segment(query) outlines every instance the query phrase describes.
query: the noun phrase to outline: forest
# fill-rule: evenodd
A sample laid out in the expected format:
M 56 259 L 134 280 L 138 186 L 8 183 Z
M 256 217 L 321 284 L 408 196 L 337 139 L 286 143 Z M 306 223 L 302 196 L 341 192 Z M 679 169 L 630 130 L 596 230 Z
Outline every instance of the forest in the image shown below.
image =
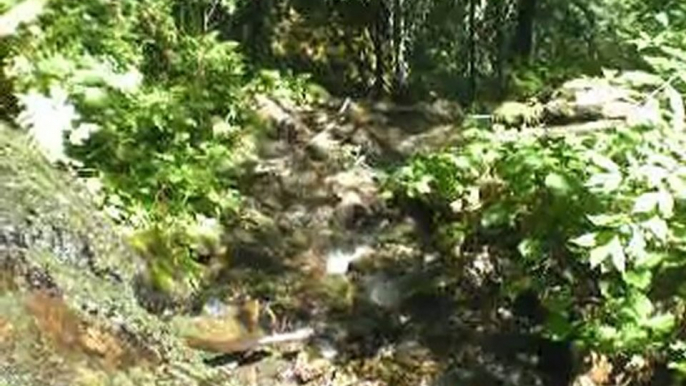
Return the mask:
M 686 2 L 679 0 L 0 0 L 0 385 L 147 385 L 590 386 L 679 385 L 686 379 L 686 57 Z

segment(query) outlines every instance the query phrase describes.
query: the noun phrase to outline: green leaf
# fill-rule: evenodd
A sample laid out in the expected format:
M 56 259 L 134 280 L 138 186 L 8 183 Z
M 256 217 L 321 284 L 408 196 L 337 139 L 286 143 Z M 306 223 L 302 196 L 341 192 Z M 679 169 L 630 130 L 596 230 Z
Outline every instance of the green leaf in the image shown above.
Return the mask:
M 486 210 L 483 215 L 481 221 L 481 226 L 485 228 L 490 228 L 498 226 L 507 224 L 510 220 L 511 216 L 511 209 L 505 205 L 493 205 Z
M 609 158 L 605 156 L 598 153 L 594 153 L 590 156 L 593 163 L 602 169 L 613 174 L 619 173 L 620 169 L 618 165 L 613 161 Z
M 642 270 L 640 271 L 629 271 L 624 273 L 623 278 L 626 283 L 640 290 L 645 290 L 650 286 L 652 279 L 652 273 L 648 270 Z
M 636 260 L 636 268 L 652 269 L 656 267 L 666 260 L 667 256 L 665 253 L 657 252 L 648 252 L 641 258 Z
M 530 238 L 526 238 L 519 243 L 518 248 L 519 253 L 526 259 L 531 259 L 536 257 L 541 253 L 540 243 L 538 240 Z
M 621 225 L 625 222 L 626 218 L 623 214 L 600 214 L 598 215 L 587 215 L 587 217 L 592 224 L 599 227 L 617 227 Z
M 627 254 L 634 258 L 635 260 L 639 260 L 644 258 L 646 254 L 646 246 L 647 246 L 643 232 L 639 227 L 635 225 L 631 227 L 632 231 L 632 235 L 627 246 L 625 250 Z
M 632 211 L 634 213 L 645 213 L 653 211 L 656 207 L 658 203 L 659 197 L 659 193 L 655 192 L 648 192 L 650 193 L 645 193 L 636 198 Z
M 674 370 L 679 373 L 683 376 L 686 375 L 686 360 L 681 360 L 683 361 L 673 361 L 669 362 L 668 367 L 670 369 Z
M 666 242 L 667 240 L 669 231 L 668 226 L 665 220 L 656 216 L 642 223 L 643 227 L 648 230 L 654 235 L 656 239 L 662 242 Z
M 612 262 L 615 267 L 619 272 L 623 273 L 626 268 L 626 256 L 624 252 L 623 247 L 620 240 L 617 235 L 610 243 L 608 246 L 610 252 L 609 252 L 612 258 Z
M 596 244 L 596 239 L 597 233 L 593 232 L 592 233 L 588 233 L 578 237 L 571 240 L 569 241 L 572 243 L 585 248 L 591 248 L 595 246 Z
M 674 213 L 674 205 L 675 205 L 673 196 L 666 190 L 662 190 L 657 194 L 658 196 L 657 202 L 659 210 L 663 218 L 667 219 L 672 217 Z
M 654 307 L 652 301 L 645 295 L 641 293 L 635 293 L 632 298 L 632 309 L 636 316 L 641 319 L 646 319 L 654 312 Z
M 647 327 L 651 328 L 656 332 L 660 334 L 665 334 L 670 332 L 674 328 L 676 321 L 675 317 L 669 313 L 665 313 L 663 314 L 657 315 L 651 318 L 645 323 Z
M 618 271 L 624 272 L 626 265 L 626 259 L 621 242 L 618 236 L 615 235 L 608 243 L 594 248 L 590 251 L 590 256 L 589 260 L 591 268 L 595 268 L 604 262 L 610 256 L 613 264 Z
M 564 176 L 558 173 L 552 172 L 547 175 L 544 181 L 545 186 L 552 191 L 557 194 L 561 194 L 562 195 L 567 193 L 571 190 L 569 184 Z
M 573 326 L 565 315 L 558 312 L 551 312 L 549 316 L 546 321 L 546 328 L 547 332 L 551 334 L 553 339 L 562 340 L 567 339 L 569 335 L 573 332 Z
M 595 268 L 601 264 L 610 254 L 610 252 L 606 245 L 602 245 L 594 248 L 590 251 L 590 256 L 589 260 L 591 268 Z
M 105 108 L 108 100 L 108 93 L 104 89 L 96 87 L 87 87 L 82 90 L 84 104 L 91 108 Z
M 606 193 L 610 193 L 618 189 L 623 181 L 623 176 L 619 173 L 599 173 L 591 176 L 584 186 L 586 186 L 592 189 L 598 190 Z
M 629 349 L 633 346 L 643 346 L 648 338 L 648 331 L 640 325 L 633 323 L 625 324 L 620 325 L 621 331 L 620 335 L 617 340 L 618 348 L 623 349 Z

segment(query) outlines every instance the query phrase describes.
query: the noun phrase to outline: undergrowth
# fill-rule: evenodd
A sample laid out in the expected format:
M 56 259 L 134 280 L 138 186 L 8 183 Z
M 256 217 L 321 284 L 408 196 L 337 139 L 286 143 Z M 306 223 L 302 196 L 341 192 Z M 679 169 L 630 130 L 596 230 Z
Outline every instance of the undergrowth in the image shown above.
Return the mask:
M 41 146 L 52 161 L 70 164 L 89 183 L 110 215 L 131 231 L 134 245 L 147 257 L 155 280 L 160 288 L 171 289 L 174 283 L 198 281 L 201 270 L 196 260 L 207 248 L 207 242 L 218 243 L 222 222 L 236 214 L 241 204 L 234 177 L 241 162 L 250 157 L 260 127 L 252 114 L 252 96 L 261 93 L 299 100 L 309 97 L 306 78 L 289 76 L 252 67 L 246 63 L 237 43 L 219 39 L 211 19 L 201 17 L 211 10 L 216 15 L 229 16 L 235 7 L 232 1 L 210 2 L 182 2 L 171 0 L 135 1 L 88 0 L 84 1 L 52 0 L 39 22 L 24 29 L 20 35 L 12 39 L 4 72 L 12 82 L 13 91 L 22 110 L 17 120 Z
M 501 298 L 507 300 L 524 291 L 535 291 L 548 312 L 542 333 L 554 339 L 573 340 L 585 348 L 627 360 L 638 358 L 648 363 L 666 363 L 683 372 L 686 367 L 686 339 L 680 326 L 684 323 L 684 288 L 686 232 L 686 163 L 683 102 L 679 92 L 685 87 L 684 51 L 664 44 L 670 37 L 644 38 L 641 47 L 651 54 L 647 60 L 664 80 L 647 92 L 630 125 L 583 135 L 569 134 L 558 138 L 521 135 L 514 140 L 488 128 L 467 129 L 463 145 L 449 151 L 417 156 L 390 178 L 390 189 L 397 195 L 420 201 L 435 209 L 436 243 L 456 259 L 463 258 L 463 244 L 484 234 L 494 235 L 484 242 L 507 249 L 515 239 L 517 247 L 510 262 L 514 267 L 501 281 Z

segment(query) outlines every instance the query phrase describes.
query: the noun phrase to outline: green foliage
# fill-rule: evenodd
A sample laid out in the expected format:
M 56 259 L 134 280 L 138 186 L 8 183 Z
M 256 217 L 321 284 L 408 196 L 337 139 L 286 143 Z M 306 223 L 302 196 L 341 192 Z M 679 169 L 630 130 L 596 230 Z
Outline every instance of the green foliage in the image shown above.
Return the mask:
M 681 93 L 686 92 L 686 3 L 630 0 L 537 0 L 537 12 L 522 15 L 519 1 L 325 1 L 279 0 L 264 2 L 233 0 L 52 0 L 39 21 L 0 47 L 3 67 L 0 90 L 14 92 L 22 108 L 17 118 L 54 161 L 68 162 L 81 174 L 102 181 L 101 202 L 111 215 L 133 230 L 132 243 L 149 260 L 156 285 L 167 290 L 180 280 L 192 283 L 202 274 L 195 257 L 220 252 L 221 222 L 241 208 L 235 180 L 238 166 L 252 153 L 257 128 L 250 107 L 257 92 L 306 103 L 327 94 L 311 85 L 308 77 L 251 67 L 230 35 L 243 40 L 255 59 L 270 58 L 299 70 L 311 70 L 339 91 L 369 91 L 374 87 L 386 88 L 404 75 L 417 95 L 446 95 L 467 101 L 499 99 L 508 94 L 530 99 L 551 92 L 557 83 L 581 73 L 599 75 L 604 67 L 650 70 L 624 78 L 645 95 L 641 116 L 633 117 L 632 127 L 562 138 L 538 138 L 483 129 L 466 130 L 464 144 L 457 150 L 415 157 L 390 178 L 393 193 L 422 201 L 437 212 L 436 244 L 460 258 L 476 244 L 493 243 L 512 264 L 503 274 L 502 297 L 509 299 L 522 289 L 535 289 L 549 311 L 545 333 L 560 340 L 572 337 L 587 346 L 617 354 L 668 355 L 675 369 L 686 369 L 686 339 L 677 327 L 683 320 L 686 268 L 681 258 L 686 247 L 686 194 L 685 113 Z M 506 101 L 492 116 L 505 130 L 540 125 L 543 111 L 539 105 Z M 518 46 L 528 38 L 533 48 L 530 53 Z M 18 2 L 5 0 L 0 2 L 2 12 Z M 528 20 L 532 26 L 529 36 L 520 32 Z M 351 165 L 358 160 L 353 148 L 348 160 Z
M 210 13 L 228 15 L 233 8 L 233 2 L 153 0 L 149 1 L 54 0 L 39 24 L 28 28 L 10 48 L 11 56 L 6 71 L 24 108 L 19 120 L 30 128 L 37 141 L 51 148 L 54 160 L 69 160 L 83 175 L 101 178 L 104 185 L 104 204 L 122 221 L 143 232 L 142 239 L 154 239 L 151 245 L 164 245 L 163 250 L 148 250 L 154 266 L 176 276 L 178 272 L 195 273 L 185 229 L 200 215 L 218 219 L 237 211 L 240 201 L 233 184 L 235 168 L 251 151 L 250 98 L 256 92 L 275 93 L 280 97 L 303 98 L 308 96 L 306 78 L 284 77 L 272 72 L 254 72 L 246 65 L 236 43 L 219 39 L 212 29 Z M 62 137 L 67 139 L 66 150 L 62 145 Z
M 538 125 L 543 117 L 543 109 L 541 105 L 534 102 L 527 104 L 516 102 L 508 101 L 501 104 L 492 114 L 494 122 L 502 124 L 508 127 L 521 127 L 525 126 L 530 127 Z
M 664 85 L 650 96 L 663 106 L 661 117 L 634 126 L 580 136 L 570 135 L 559 139 L 526 137 L 513 141 L 502 133 L 481 129 L 470 130 L 465 135 L 465 144 L 453 151 L 417 157 L 393 176 L 391 187 L 395 193 L 420 200 L 437 209 L 443 231 L 437 236 L 442 247 L 459 250 L 466 240 L 479 243 L 502 243 L 502 250 L 511 250 L 513 239 L 517 249 L 508 257 L 515 268 L 505 273 L 502 289 L 505 299 L 522 289 L 520 284 L 536 290 L 549 311 L 545 332 L 555 338 L 574 337 L 583 345 L 614 354 L 639 354 L 651 357 L 662 357 L 677 336 L 683 301 L 680 283 L 664 279 L 667 271 L 686 272 L 682 257 L 685 239 L 686 156 L 683 152 L 686 137 L 674 118 L 684 106 L 678 93 L 667 91 L 672 86 Z
M 679 18 L 676 5 L 660 6 L 639 1 L 601 0 L 536 0 L 531 15 L 531 53 L 523 57 L 519 51 L 521 26 L 528 21 L 520 16 L 520 8 L 529 2 L 510 0 L 487 2 L 446 0 L 440 1 L 417 0 L 413 1 L 369 0 L 328 1 L 274 0 L 261 3 L 242 2 L 230 32 L 232 36 L 246 43 L 253 57 L 314 74 L 316 80 L 325 84 L 335 93 L 352 94 L 384 90 L 393 92 L 399 77 L 406 76 L 411 95 L 423 97 L 434 95 L 466 101 L 499 100 L 509 95 L 527 97 L 548 91 L 559 82 L 581 74 L 599 74 L 602 66 L 623 67 L 640 62 L 640 57 L 627 41 L 639 26 L 652 33 L 660 30 L 659 22 L 650 21 L 648 16 L 663 12 L 673 21 Z
M 524 288 L 536 289 L 549 312 L 544 332 L 558 339 L 573 338 L 582 345 L 614 355 L 640 355 L 669 362 L 671 367 L 682 372 L 686 367 L 686 345 L 679 325 L 683 323 L 684 297 L 683 279 L 686 267 L 682 259 L 685 239 L 686 159 L 683 152 L 685 115 L 682 94 L 686 89 L 686 44 L 683 21 L 686 9 L 682 3 L 660 8 L 645 2 L 621 2 L 614 9 L 628 20 L 616 19 L 608 14 L 604 25 L 616 28 L 623 48 L 629 38 L 641 56 L 639 66 L 661 76 L 662 81 L 656 82 L 653 75 L 637 72 L 627 73 L 626 84 L 644 92 L 645 98 L 632 127 L 556 139 L 537 139 L 524 137 L 514 142 L 505 133 L 475 129 L 465 135 L 465 144 L 455 151 L 418 157 L 398 172 L 391 186 L 395 193 L 419 199 L 438 209 L 439 245 L 447 250 L 459 250 L 467 242 L 502 244 L 500 250 L 512 251 L 513 239 L 517 252 L 507 256 L 515 268 L 504 273 L 502 292 L 505 299 Z M 550 86 L 547 68 L 528 64 L 512 75 L 521 94 L 531 96 Z M 495 121 L 516 128 L 526 123 L 530 107 L 522 103 L 506 102 L 494 114 Z M 628 63 L 615 51 L 610 51 L 620 63 Z M 484 239 L 487 234 L 499 236 Z

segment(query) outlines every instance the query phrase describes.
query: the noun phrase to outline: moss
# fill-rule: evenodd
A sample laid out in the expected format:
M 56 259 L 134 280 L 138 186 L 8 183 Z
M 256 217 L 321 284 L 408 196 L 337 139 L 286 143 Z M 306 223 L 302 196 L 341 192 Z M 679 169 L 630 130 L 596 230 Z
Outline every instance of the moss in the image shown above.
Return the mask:
M 120 239 L 112 226 L 90 203 L 90 198 L 69 175 L 52 167 L 20 132 L 0 124 L 0 217 L 0 271 L 2 292 L 0 318 L 10 331 L 5 339 L 0 340 L 0 363 L 12 363 L 13 373 L 0 382 L 26 378 L 30 384 L 71 384 L 144 385 L 148 384 L 193 385 L 215 377 L 215 373 L 203 365 L 197 355 L 183 346 L 167 323 L 145 310 L 141 305 L 149 301 L 137 285 L 146 274 L 143 263 Z M 83 339 L 91 339 L 90 345 L 107 344 L 120 344 L 133 355 L 129 366 L 119 366 L 106 371 L 97 364 L 98 353 L 59 350 L 55 342 L 70 338 L 83 345 Z M 58 320 L 57 327 L 38 323 L 25 304 L 35 293 L 48 293 L 56 299 L 48 320 Z M 39 305 L 36 309 L 46 313 L 45 305 Z M 57 333 L 50 336 L 50 328 L 56 328 Z M 70 323 L 80 327 L 68 330 Z
M 531 104 L 509 101 L 501 104 L 493 113 L 493 118 L 494 122 L 503 124 L 507 127 L 515 128 L 523 126 L 534 126 L 540 123 L 543 117 L 543 107 L 538 104 Z

